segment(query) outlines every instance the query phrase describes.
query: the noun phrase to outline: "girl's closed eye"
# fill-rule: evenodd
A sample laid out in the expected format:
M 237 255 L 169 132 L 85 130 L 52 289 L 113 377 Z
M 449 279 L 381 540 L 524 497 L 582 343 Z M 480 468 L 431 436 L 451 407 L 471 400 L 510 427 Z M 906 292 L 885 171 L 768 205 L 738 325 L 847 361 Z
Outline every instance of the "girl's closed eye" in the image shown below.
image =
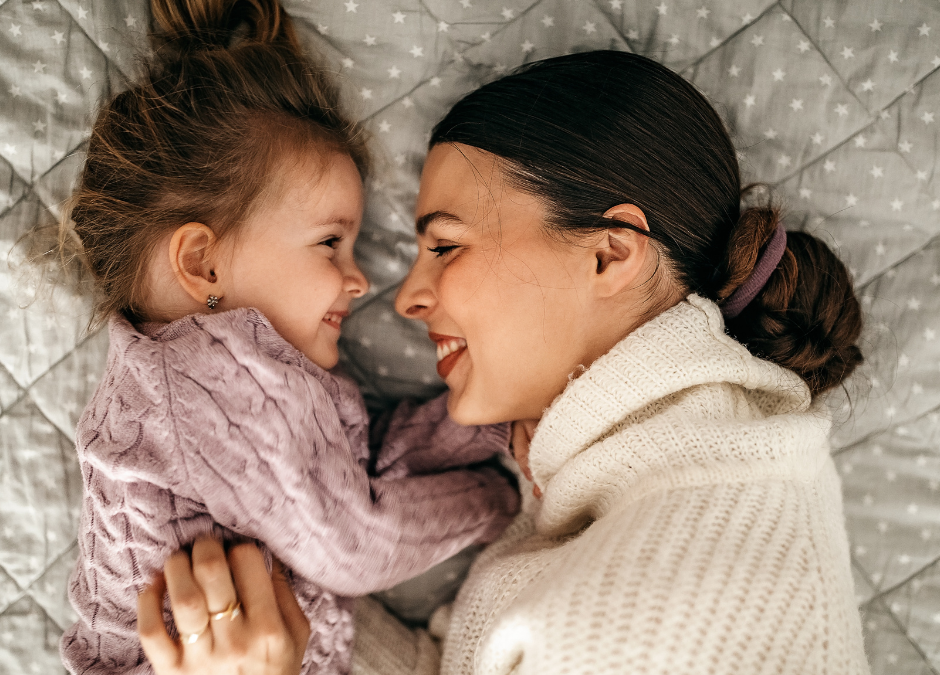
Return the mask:
M 336 249 L 344 238 L 340 236 L 330 236 L 319 242 L 318 245 L 322 245 L 327 246 L 332 249 Z
M 445 257 L 456 249 L 460 248 L 460 246 L 455 244 L 440 244 L 435 247 L 427 247 L 427 250 L 435 254 L 435 257 L 440 258 Z

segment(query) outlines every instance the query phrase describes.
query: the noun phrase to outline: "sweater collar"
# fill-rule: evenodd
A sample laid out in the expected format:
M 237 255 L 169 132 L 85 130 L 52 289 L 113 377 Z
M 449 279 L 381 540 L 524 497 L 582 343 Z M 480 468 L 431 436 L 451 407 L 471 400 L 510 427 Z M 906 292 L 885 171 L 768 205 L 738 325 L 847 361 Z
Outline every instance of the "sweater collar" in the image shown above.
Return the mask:
M 702 385 L 738 385 L 724 390 L 725 398 L 713 408 L 727 417 L 728 432 L 733 434 L 739 415 L 746 419 L 812 418 L 813 440 L 824 444 L 829 422 L 826 414 L 803 415 L 813 407 L 808 387 L 797 374 L 756 357 L 725 333 L 720 309 L 712 302 L 694 294 L 632 332 L 569 384 L 542 416 L 531 443 L 529 461 L 535 480 L 545 494 L 540 521 L 552 513 L 556 532 L 565 529 L 566 507 L 560 507 L 559 498 L 575 510 L 585 507 L 572 502 L 571 495 L 558 495 L 551 484 L 561 471 L 571 474 L 571 464 L 589 449 L 595 454 L 589 459 L 582 458 L 578 470 L 583 480 L 637 485 L 644 480 L 644 473 L 663 472 L 687 463 L 684 450 L 650 443 L 608 444 L 603 452 L 594 448 L 608 437 L 622 433 L 625 427 L 637 428 L 657 416 L 655 404 Z M 720 451 L 707 451 L 705 464 L 726 462 Z M 736 408 L 727 406 L 727 397 L 739 396 L 743 403 Z M 614 464 L 590 476 L 591 471 L 610 461 Z M 595 456 L 597 452 L 616 453 L 615 458 Z M 570 474 L 555 483 L 570 485 Z M 789 431 L 775 437 L 785 438 L 798 432 Z M 619 477 L 606 472 L 623 470 Z M 703 469 L 700 452 L 697 470 Z

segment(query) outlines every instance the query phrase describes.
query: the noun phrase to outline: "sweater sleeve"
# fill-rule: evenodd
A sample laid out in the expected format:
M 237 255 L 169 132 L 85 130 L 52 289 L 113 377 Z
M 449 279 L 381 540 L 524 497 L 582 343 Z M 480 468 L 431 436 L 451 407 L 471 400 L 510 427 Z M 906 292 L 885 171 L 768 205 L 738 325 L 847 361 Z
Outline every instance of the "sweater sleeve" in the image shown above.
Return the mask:
M 510 427 L 509 423 L 483 426 L 462 426 L 453 421 L 447 413 L 447 392 L 422 405 L 407 400 L 400 403 L 392 416 L 380 447 L 375 465 L 376 474 L 386 478 L 429 473 L 485 461 L 500 453 L 508 453 Z
M 518 509 L 518 496 L 503 477 L 490 468 L 451 471 L 435 475 L 390 478 L 370 476 L 350 442 L 332 399 L 320 381 L 300 368 L 278 363 L 253 363 L 249 358 L 233 357 L 235 346 L 215 338 L 198 349 L 198 364 L 190 358 L 168 359 L 165 369 L 180 463 L 184 465 L 185 480 L 220 525 L 265 543 L 287 566 L 327 589 L 343 596 L 358 596 L 389 587 L 423 571 L 473 543 L 495 539 Z

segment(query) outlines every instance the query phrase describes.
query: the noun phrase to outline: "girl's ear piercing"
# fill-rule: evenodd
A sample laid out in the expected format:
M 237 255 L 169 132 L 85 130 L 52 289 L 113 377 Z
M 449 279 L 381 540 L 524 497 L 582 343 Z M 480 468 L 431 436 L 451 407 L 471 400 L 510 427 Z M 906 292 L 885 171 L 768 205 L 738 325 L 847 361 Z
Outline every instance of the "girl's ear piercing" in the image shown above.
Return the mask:
M 207 307 L 211 310 L 215 309 L 219 302 L 220 298 L 217 296 L 209 295 L 207 301 Z

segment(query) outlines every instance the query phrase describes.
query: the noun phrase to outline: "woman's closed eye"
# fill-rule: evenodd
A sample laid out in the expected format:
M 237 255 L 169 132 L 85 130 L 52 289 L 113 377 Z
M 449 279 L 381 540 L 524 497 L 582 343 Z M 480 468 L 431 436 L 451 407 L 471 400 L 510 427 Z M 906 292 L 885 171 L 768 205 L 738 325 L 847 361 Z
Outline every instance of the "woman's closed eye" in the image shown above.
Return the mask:
M 457 245 L 442 245 L 444 244 L 433 247 L 427 247 L 427 250 L 435 254 L 436 258 L 441 258 L 446 256 L 454 250 L 460 247 Z

